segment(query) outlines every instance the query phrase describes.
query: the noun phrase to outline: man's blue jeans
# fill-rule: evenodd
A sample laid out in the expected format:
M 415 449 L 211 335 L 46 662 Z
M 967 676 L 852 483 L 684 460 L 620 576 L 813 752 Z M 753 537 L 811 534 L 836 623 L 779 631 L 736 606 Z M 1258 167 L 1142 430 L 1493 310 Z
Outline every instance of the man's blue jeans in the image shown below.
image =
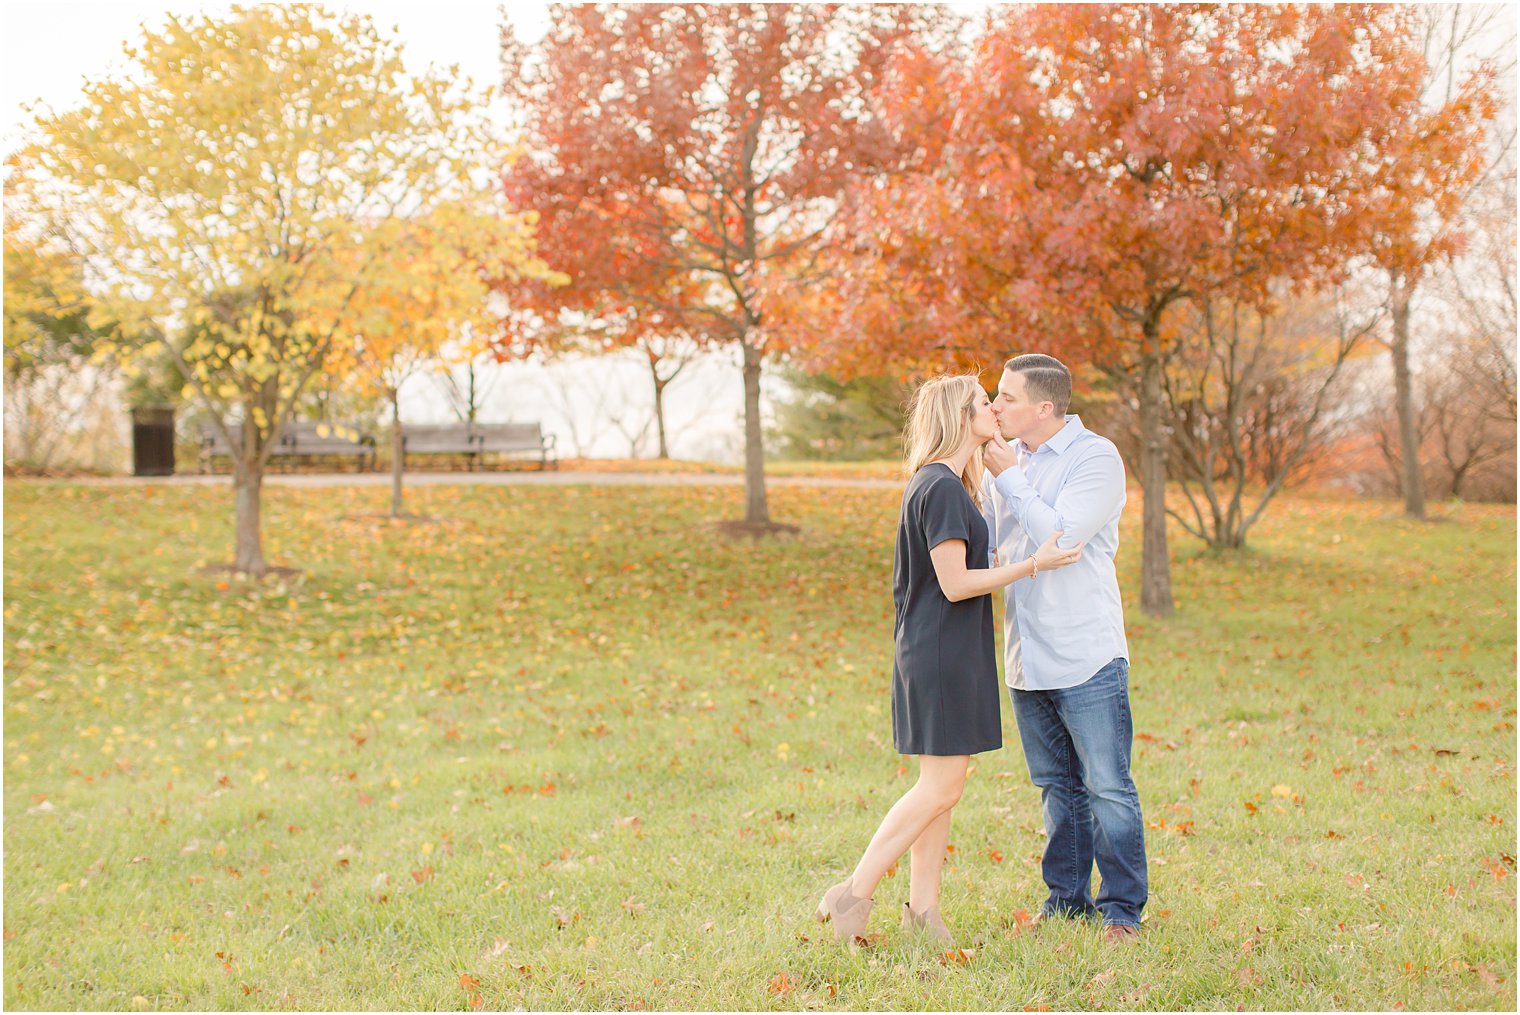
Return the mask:
M 1143 819 L 1137 792 L 1130 773 L 1132 726 L 1128 693 L 1128 661 L 1118 657 L 1080 686 L 1051 690 L 1009 690 L 1031 779 L 1042 790 L 1042 809 L 1047 838 L 1041 873 L 1051 893 L 1042 908 L 1045 913 L 1091 917 L 1100 913 L 1105 923 L 1138 926 L 1149 893 Z M 1090 888 L 1094 858 L 1101 876 L 1100 892 L 1094 901 Z

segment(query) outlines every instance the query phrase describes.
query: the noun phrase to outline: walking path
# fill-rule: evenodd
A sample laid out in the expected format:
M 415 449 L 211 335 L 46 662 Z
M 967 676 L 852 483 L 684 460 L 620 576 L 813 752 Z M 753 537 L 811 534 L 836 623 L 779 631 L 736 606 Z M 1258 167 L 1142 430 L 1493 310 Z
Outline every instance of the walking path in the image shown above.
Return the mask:
M 407 473 L 404 480 L 406 487 L 470 485 L 494 486 L 533 485 L 678 486 L 743 486 L 743 474 L 719 473 L 639 473 L 548 471 Z M 33 483 L 41 485 L 116 486 L 164 485 L 171 486 L 231 486 L 230 475 L 178 475 L 170 477 L 82 477 L 78 478 L 6 479 L 7 483 Z M 343 486 L 366 487 L 389 487 L 393 479 L 388 473 L 291 473 L 265 475 L 264 486 L 311 488 Z M 900 488 L 903 480 L 857 477 L 801 476 L 782 477 L 766 475 L 766 486 Z

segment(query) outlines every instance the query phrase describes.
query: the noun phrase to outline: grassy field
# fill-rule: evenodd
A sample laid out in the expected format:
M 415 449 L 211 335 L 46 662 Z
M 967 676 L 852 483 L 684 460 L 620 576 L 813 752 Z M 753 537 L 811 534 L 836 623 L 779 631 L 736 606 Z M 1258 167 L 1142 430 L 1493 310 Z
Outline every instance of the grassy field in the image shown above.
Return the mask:
M 949 957 L 896 931 L 906 875 L 882 883 L 871 948 L 843 952 L 808 918 L 820 892 L 851 866 L 882 813 L 913 776 L 890 747 L 890 546 L 898 495 L 885 489 L 773 489 L 772 512 L 802 533 L 759 543 L 722 539 L 709 523 L 740 513 L 738 488 L 432 487 L 408 491 L 409 507 L 436 518 L 404 526 L 379 520 L 385 489 L 270 489 L 266 495 L 267 551 L 301 575 L 258 587 L 199 569 L 226 560 L 231 544 L 231 490 L 159 486 L 100 488 L 8 482 L 5 489 L 4 1001 L 7 1008 L 838 1009 L 1206 1008 L 1511 1009 L 1516 1005 L 1515 513 L 1511 507 L 1446 506 L 1440 524 L 1409 524 L 1387 503 L 1284 499 L 1260 525 L 1252 553 L 1218 557 L 1174 538 L 1177 617 L 1161 623 L 1130 614 L 1136 778 L 1149 827 L 1152 894 L 1140 943 L 1115 951 L 1088 925 L 1024 926 L 1041 901 L 1039 808 L 1005 707 L 1005 750 L 979 757 L 953 829 L 943 910 L 967 951 Z M 1120 571 L 1131 604 L 1138 575 L 1138 498 L 1132 498 Z

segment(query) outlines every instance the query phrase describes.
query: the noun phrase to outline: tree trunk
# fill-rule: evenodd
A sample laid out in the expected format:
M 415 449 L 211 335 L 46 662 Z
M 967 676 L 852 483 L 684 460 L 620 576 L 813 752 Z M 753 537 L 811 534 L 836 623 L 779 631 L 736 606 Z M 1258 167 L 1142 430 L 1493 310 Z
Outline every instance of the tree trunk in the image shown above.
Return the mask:
M 263 476 L 263 466 L 259 459 L 260 451 L 251 432 L 255 430 L 251 423 L 245 425 L 244 431 L 247 442 L 255 445 L 252 449 L 246 445 L 241 451 L 234 467 L 236 538 L 234 570 L 261 579 L 267 572 L 261 541 L 261 488 Z
M 666 425 L 663 408 L 663 393 L 669 379 L 662 379 L 659 374 L 656 362 L 651 359 L 650 366 L 654 392 L 654 410 L 658 439 L 658 460 L 669 460 Z
M 1402 487 L 1406 516 L 1422 520 L 1426 517 L 1425 498 L 1419 455 L 1419 442 L 1416 424 L 1409 361 L 1409 315 L 1410 291 L 1406 283 L 1396 275 L 1390 275 L 1390 306 L 1393 332 L 1390 348 L 1393 364 L 1396 409 L 1399 425 L 1402 473 Z
M 1140 363 L 1141 379 L 1139 406 L 1142 445 L 1140 469 L 1143 494 L 1143 528 L 1141 574 L 1141 610 L 1149 616 L 1166 617 L 1173 613 L 1174 607 L 1170 579 L 1166 524 L 1165 491 L 1167 455 L 1167 440 L 1164 431 L 1164 397 L 1162 383 L 1162 367 L 1158 338 L 1148 326 Z
M 1451 477 L 1449 497 L 1455 500 L 1461 498 L 1460 491 L 1466 476 L 1473 463 L 1470 459 L 1460 468 L 1453 468 Z
M 404 437 L 399 414 L 399 391 L 394 390 L 390 393 L 393 412 L 393 436 L 391 457 L 392 491 L 390 514 L 392 518 L 401 518 L 403 506 L 403 479 Z
M 760 385 L 761 363 L 760 351 L 746 339 L 740 339 L 743 350 L 743 372 L 745 403 L 745 457 L 746 505 L 745 522 L 753 524 L 768 524 L 770 520 L 765 487 L 762 434 L 760 414 Z

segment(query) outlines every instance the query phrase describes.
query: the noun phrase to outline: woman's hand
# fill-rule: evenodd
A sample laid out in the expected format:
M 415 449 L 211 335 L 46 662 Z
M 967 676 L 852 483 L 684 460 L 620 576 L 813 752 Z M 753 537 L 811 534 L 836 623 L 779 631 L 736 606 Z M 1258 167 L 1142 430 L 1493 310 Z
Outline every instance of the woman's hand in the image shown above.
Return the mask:
M 1058 539 L 1064 534 L 1060 531 L 1055 531 L 1032 555 L 1039 571 L 1054 570 L 1074 563 L 1081 558 L 1081 545 L 1067 549 L 1056 546 Z

